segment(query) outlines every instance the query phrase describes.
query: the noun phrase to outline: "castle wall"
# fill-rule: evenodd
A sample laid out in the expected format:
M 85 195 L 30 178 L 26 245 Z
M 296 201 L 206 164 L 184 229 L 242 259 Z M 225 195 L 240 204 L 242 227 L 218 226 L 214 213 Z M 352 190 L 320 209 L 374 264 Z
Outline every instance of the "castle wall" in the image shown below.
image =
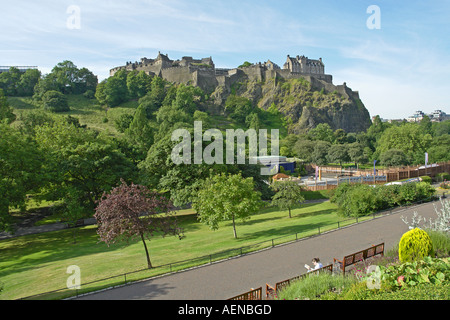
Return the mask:
M 161 71 L 161 77 L 166 80 L 170 82 L 189 84 L 194 85 L 193 76 L 189 68 L 190 67 L 183 67 L 179 66 L 181 67 L 174 67 L 163 69 Z

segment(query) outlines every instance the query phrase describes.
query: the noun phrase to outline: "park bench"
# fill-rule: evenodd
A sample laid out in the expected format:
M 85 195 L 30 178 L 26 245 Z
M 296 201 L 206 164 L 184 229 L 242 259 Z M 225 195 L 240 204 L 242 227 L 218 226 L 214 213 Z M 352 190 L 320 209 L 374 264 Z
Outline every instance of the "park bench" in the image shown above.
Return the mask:
M 331 273 L 333 272 L 333 264 L 330 264 L 319 269 L 300 275 L 280 282 L 276 283 L 275 288 L 266 283 L 266 299 L 274 295 L 281 290 L 290 284 L 291 282 L 302 279 L 308 276 L 321 273 L 322 272 L 327 271 Z
M 250 291 L 228 299 L 226 300 L 262 300 L 262 287 L 255 289 L 253 289 Z
M 341 260 L 334 258 L 334 264 L 339 266 L 339 268 L 345 275 L 345 268 L 349 266 L 372 257 L 379 255 L 383 256 L 384 254 L 384 243 L 379 244 L 371 246 L 371 247 L 358 252 L 347 255 Z

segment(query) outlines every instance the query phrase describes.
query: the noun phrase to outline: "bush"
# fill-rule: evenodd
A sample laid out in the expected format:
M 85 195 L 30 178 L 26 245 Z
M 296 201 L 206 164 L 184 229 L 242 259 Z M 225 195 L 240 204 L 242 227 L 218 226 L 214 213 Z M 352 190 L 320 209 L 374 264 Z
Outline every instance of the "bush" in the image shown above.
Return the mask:
M 319 274 L 313 274 L 297 281 L 292 282 L 289 286 L 280 291 L 277 298 L 281 300 L 308 299 L 315 299 L 319 298 L 323 295 L 326 295 L 332 292 L 339 292 L 345 288 L 347 288 L 356 283 L 356 279 L 352 277 L 337 276 L 327 273 L 323 273 Z
M 418 177 L 422 179 L 422 182 L 427 182 L 425 183 L 431 184 L 432 182 L 432 178 L 428 176 L 420 176 L 422 177 Z
M 436 179 L 438 182 L 449 181 L 450 179 L 450 174 L 446 173 L 440 173 L 436 175 Z
M 363 184 L 340 184 L 334 193 L 330 200 L 338 205 L 338 213 L 344 216 L 352 216 L 354 217 L 367 215 L 377 211 L 383 210 L 398 205 L 410 204 L 422 200 L 428 199 L 435 193 L 435 189 L 429 184 L 425 182 L 409 183 L 401 185 L 396 185 L 370 186 Z
M 445 232 L 439 231 L 430 230 L 426 230 L 432 242 L 433 246 L 433 251 L 435 255 L 435 257 L 440 258 L 450 257 L 450 234 Z
M 428 283 L 420 284 L 414 287 L 411 287 L 403 290 L 399 290 L 392 292 L 381 292 L 377 294 L 373 294 L 369 296 L 371 300 L 450 300 L 450 286 L 449 284 L 438 286 Z
M 418 228 L 414 228 L 403 235 L 400 241 L 399 246 L 399 257 L 400 261 L 405 262 L 410 262 L 422 259 L 427 256 L 431 255 L 433 252 L 433 245 L 430 237 L 425 231 Z
M 70 110 L 66 96 L 58 91 L 50 90 L 45 93 L 42 98 L 43 108 L 52 112 L 65 112 Z
M 433 284 L 438 286 L 450 284 L 450 263 L 448 258 L 437 258 L 425 257 L 424 259 L 411 262 L 407 262 L 396 266 L 380 267 L 381 280 L 387 291 L 394 291 L 416 286 L 425 283 Z

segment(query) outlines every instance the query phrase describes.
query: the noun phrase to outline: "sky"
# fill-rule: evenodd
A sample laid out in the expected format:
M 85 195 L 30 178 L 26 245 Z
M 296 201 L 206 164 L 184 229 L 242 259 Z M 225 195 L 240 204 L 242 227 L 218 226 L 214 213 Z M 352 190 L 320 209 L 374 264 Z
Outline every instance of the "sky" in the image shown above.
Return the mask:
M 41 0 L 37 1 L 21 0 L 10 1 L 0 0 L 0 66 L 37 66 L 44 73 L 48 73 L 59 62 L 69 60 L 79 67 L 86 67 L 102 80 L 108 77 L 110 68 L 123 65 L 128 61 L 139 61 L 141 57 L 155 58 L 159 51 L 176 60 L 188 55 L 194 58 L 212 57 L 217 68 L 234 68 L 246 61 L 255 63 L 270 60 L 282 67 L 288 56 L 304 55 L 312 59 L 322 58 L 325 65 L 325 73 L 333 75 L 333 83 L 337 85 L 344 82 L 352 89 L 359 92 L 361 99 L 371 116 L 378 115 L 386 119 L 406 118 L 418 110 L 430 113 L 438 108 L 450 114 L 450 0 L 415 1 L 377 0 L 254 1 L 182 0 Z

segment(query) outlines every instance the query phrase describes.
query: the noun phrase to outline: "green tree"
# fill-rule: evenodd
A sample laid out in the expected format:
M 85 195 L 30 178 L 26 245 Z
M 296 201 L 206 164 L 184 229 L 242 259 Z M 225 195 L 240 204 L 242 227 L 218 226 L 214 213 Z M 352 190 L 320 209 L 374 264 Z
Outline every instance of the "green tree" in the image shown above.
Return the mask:
M 332 145 L 328 151 L 327 158 L 329 162 L 334 162 L 332 163 L 338 162 L 342 167 L 342 163 L 350 160 L 350 158 L 348 154 L 348 149 L 347 145 L 337 144 L 333 145 Z
M 448 161 L 450 160 L 450 134 L 445 134 L 435 137 L 431 143 L 431 146 L 426 150 L 428 150 L 429 158 L 429 163 L 432 163 Z
M 430 134 L 425 134 L 418 124 L 412 123 L 408 123 L 395 127 L 391 127 L 385 130 L 377 142 L 377 147 L 376 151 L 378 156 L 391 149 L 401 150 L 416 164 L 424 162 L 424 154 L 430 145 L 432 138 Z
M 127 86 L 130 98 L 140 98 L 146 95 L 151 88 L 152 77 L 143 71 L 133 71 L 128 73 L 127 78 Z
M 400 166 L 409 164 L 409 161 L 407 156 L 404 151 L 397 149 L 390 149 L 380 155 L 380 160 L 381 164 L 385 166 Z
M 330 143 L 334 143 L 335 139 L 334 133 L 329 124 L 327 123 L 319 123 L 316 127 L 310 130 L 309 130 L 307 135 L 310 140 L 314 140 L 315 141 L 319 140 L 322 141 L 326 141 Z
M 147 118 L 146 111 L 143 105 L 139 105 L 135 113 L 132 121 L 129 126 L 125 131 L 126 136 L 130 142 L 135 144 L 146 154 L 148 150 L 153 143 L 153 139 L 154 133 L 149 121 Z
M 16 116 L 13 111 L 13 108 L 10 107 L 6 97 L 5 97 L 4 93 L 2 89 L 0 89 L 0 123 L 5 120 L 7 124 L 9 124 L 16 120 Z
M 354 142 L 354 143 L 348 145 L 348 150 L 347 148 L 348 155 L 351 161 L 353 161 L 356 165 L 359 163 L 364 163 L 368 161 L 368 156 L 362 144 L 358 142 Z
M 46 125 L 36 128 L 36 140 L 46 157 L 45 163 L 46 177 L 52 184 L 47 190 L 46 198 L 54 200 L 59 199 L 66 200 L 68 188 L 77 190 L 79 192 L 72 192 L 70 196 L 79 195 L 78 203 L 84 210 L 86 216 L 92 215 L 96 200 L 100 197 L 103 192 L 110 190 L 122 178 L 127 180 L 135 178 L 136 168 L 134 164 L 121 153 L 111 140 L 98 136 L 94 131 L 76 126 L 70 123 L 59 121 L 52 125 Z
M 348 142 L 347 137 L 347 133 L 342 129 L 338 129 L 334 131 L 334 143 L 339 144 L 344 144 Z
M 130 126 L 130 125 L 134 118 L 134 116 L 130 114 L 126 113 L 124 114 L 122 114 L 119 118 L 115 120 L 115 126 L 116 128 L 119 132 L 124 133 Z
M 0 214 L 0 230 L 6 230 L 11 231 L 11 224 L 12 220 L 9 214 L 9 208 L 15 205 L 25 210 L 25 205 L 26 195 L 31 192 L 37 192 L 42 185 L 43 187 L 44 174 L 42 171 L 42 166 L 44 162 L 44 158 L 34 141 L 29 138 L 16 129 L 0 122 Z
M 56 91 L 50 90 L 45 93 L 42 98 L 42 104 L 44 109 L 53 112 L 65 112 L 70 110 L 68 103 L 67 97 L 63 94 L 58 91 Z
M 199 104 L 203 101 L 204 97 L 203 91 L 198 87 L 188 86 L 181 84 L 177 89 L 175 100 L 174 99 L 173 103 L 175 107 L 184 111 L 189 115 L 193 115 L 195 111 L 199 108 Z
M 315 144 L 314 149 L 311 156 L 311 161 L 316 164 L 319 165 L 326 165 L 328 162 L 327 155 L 331 145 L 328 141 L 316 141 Z
M 115 107 L 124 102 L 128 100 L 127 74 L 126 70 L 120 70 L 114 74 L 115 75 L 104 80 L 97 86 L 95 96 L 99 103 L 106 105 L 109 107 Z
M 245 122 L 248 128 L 250 129 L 259 130 L 261 127 L 261 122 L 259 118 L 258 113 L 254 112 L 252 112 L 246 117 Z
M 18 91 L 19 84 L 21 76 L 21 72 L 15 67 L 11 67 L 8 72 L 4 72 L 0 73 L 0 89 L 2 89 L 7 96 L 13 96 L 17 95 Z
M 289 218 L 291 218 L 291 209 L 296 206 L 302 203 L 305 199 L 302 194 L 302 190 L 298 183 L 294 181 L 276 181 L 271 186 L 276 193 L 272 198 L 272 205 L 276 206 L 282 210 L 289 210 Z
M 293 148 L 293 151 L 295 155 L 301 159 L 306 162 L 314 162 L 312 157 L 316 144 L 316 142 L 310 140 L 304 139 L 299 139 L 295 144 Z
M 23 96 L 32 96 L 34 92 L 34 89 L 41 77 L 41 73 L 39 70 L 35 69 L 29 69 L 21 75 L 20 81 L 18 85 L 18 95 Z
M 247 116 L 252 112 L 254 108 L 251 101 L 244 97 L 234 95 L 230 95 L 227 99 L 225 103 L 225 111 L 228 116 L 238 122 L 243 124 Z
M 236 220 L 240 219 L 244 221 L 248 220 L 252 214 L 256 212 L 260 209 L 262 204 L 260 192 L 254 190 L 254 183 L 252 178 L 244 178 L 239 174 L 234 175 L 220 174 L 207 179 L 204 183 L 204 185 L 197 193 L 193 201 L 193 207 L 197 212 L 200 221 L 208 226 L 213 230 L 218 230 L 220 221 L 232 220 L 234 238 L 237 238 L 236 227 Z

